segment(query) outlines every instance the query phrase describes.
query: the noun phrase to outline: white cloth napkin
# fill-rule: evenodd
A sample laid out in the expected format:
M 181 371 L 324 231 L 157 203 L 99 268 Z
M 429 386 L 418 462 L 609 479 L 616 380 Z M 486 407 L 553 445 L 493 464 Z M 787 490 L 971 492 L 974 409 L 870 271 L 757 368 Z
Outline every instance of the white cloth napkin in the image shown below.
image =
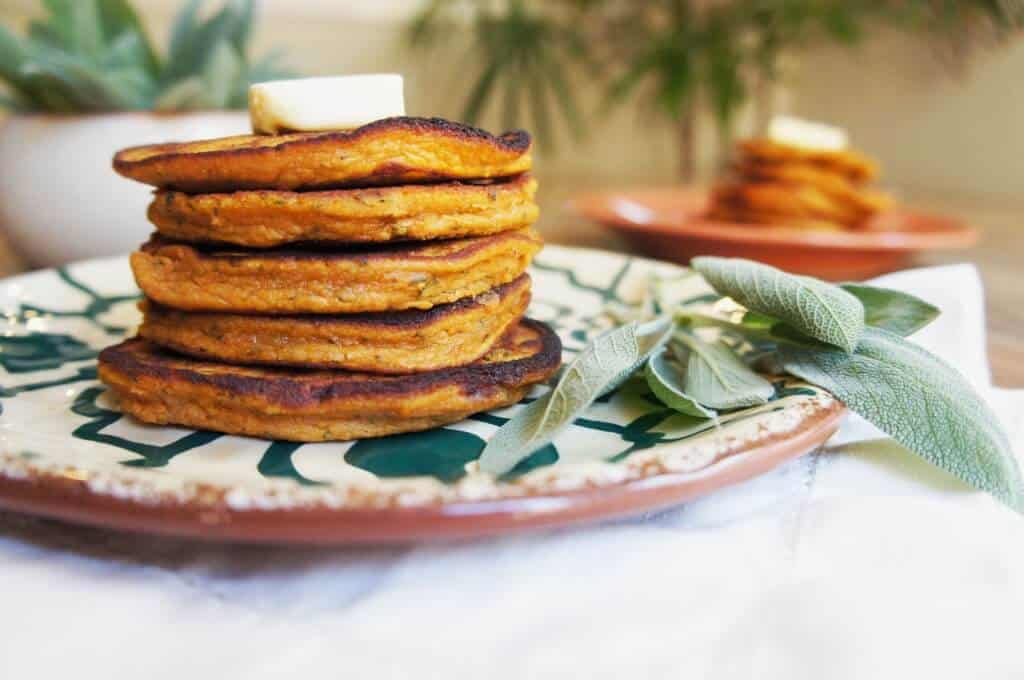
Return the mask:
M 80 528 L 0 513 L 0 678 L 360 678 L 779 678 L 1024 678 L 1018 616 L 1024 609 L 1024 520 L 912 456 L 859 419 L 851 418 L 827 447 L 760 478 L 660 514 L 583 529 L 455 544 L 364 549 L 321 549 L 221 547 Z M 992 390 L 985 350 L 982 288 L 973 266 L 953 266 L 894 274 L 879 283 L 912 292 L 942 307 L 945 315 L 916 339 L 958 367 L 986 394 L 1003 417 L 1020 453 L 1023 441 L 1024 392 Z

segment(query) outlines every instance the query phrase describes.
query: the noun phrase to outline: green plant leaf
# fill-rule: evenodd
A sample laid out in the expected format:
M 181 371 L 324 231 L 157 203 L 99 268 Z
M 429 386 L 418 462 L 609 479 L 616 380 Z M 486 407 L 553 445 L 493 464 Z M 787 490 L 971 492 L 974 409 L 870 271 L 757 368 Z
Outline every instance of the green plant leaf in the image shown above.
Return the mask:
M 576 419 L 600 396 L 614 389 L 631 376 L 668 337 L 673 327 L 669 319 L 660 319 L 643 325 L 633 322 L 608 331 L 595 339 L 567 366 L 553 389 L 524 408 L 494 433 L 481 454 L 480 470 L 499 477 L 510 471 L 521 461 L 552 441 L 557 434 Z
M 168 83 L 174 83 L 179 79 L 202 71 L 218 50 L 223 40 L 233 41 L 239 34 L 239 25 L 245 21 L 245 14 L 242 6 L 235 2 L 226 3 L 221 10 L 204 22 L 197 22 L 199 2 L 192 0 L 180 13 L 174 27 L 163 80 Z
M 28 38 L 33 41 L 41 45 L 45 45 L 64 50 L 70 51 L 70 46 L 65 44 L 65 40 L 59 31 L 55 26 L 36 21 L 29 24 L 28 31 Z
M 504 74 L 504 91 L 501 123 L 504 130 L 510 130 L 515 128 L 518 120 L 521 101 L 522 88 L 522 80 L 523 74 L 514 69 Z
M 104 40 L 99 11 L 96 0 L 77 0 L 71 4 L 71 25 L 73 29 L 75 52 L 80 55 L 93 59 L 97 58 L 102 48 Z
M 463 109 L 462 116 L 465 121 L 471 124 L 478 123 L 483 110 L 494 88 L 501 69 L 501 64 L 493 61 L 484 70 L 474 85 L 471 93 Z
M 731 298 L 748 309 L 774 317 L 789 324 L 801 333 L 849 352 L 854 351 L 864 327 L 864 307 L 856 297 L 838 287 L 813 278 L 789 274 L 770 266 L 742 259 L 713 257 L 697 257 L 692 262 L 693 268 L 700 272 L 716 291 Z
M 234 18 L 229 34 L 229 38 L 234 48 L 239 54 L 244 55 L 251 36 L 255 15 L 255 3 L 251 0 L 232 0 L 233 14 Z
M 155 49 L 141 21 L 131 4 L 126 0 L 96 0 L 103 32 L 108 41 L 115 41 L 131 35 L 136 45 L 136 50 L 143 66 L 149 76 L 156 79 L 160 72 L 160 62 Z
M 686 415 L 708 419 L 716 417 L 716 412 L 703 406 L 685 391 L 684 382 L 685 371 L 666 349 L 661 348 L 651 356 L 646 366 L 645 377 L 648 385 L 655 396 L 667 406 Z
M 0 25 L 0 77 L 8 82 L 12 88 L 21 91 L 23 86 L 20 82 L 22 66 L 26 58 L 26 51 L 22 42 L 2 25 Z
M 255 83 L 291 77 L 294 75 L 288 68 L 281 65 L 281 63 L 284 59 L 284 54 L 283 50 L 277 49 L 269 52 L 251 64 L 248 70 L 249 80 L 250 83 Z
M 539 138 L 546 149 L 553 149 L 552 117 L 548 97 L 548 79 L 546 71 L 542 62 L 533 59 L 529 71 L 529 81 L 526 86 L 533 116 L 533 122 Z
M 829 391 L 850 408 L 907 448 L 977 488 L 990 493 L 1018 511 L 1023 509 L 1021 476 L 1008 439 L 994 414 L 956 370 L 922 348 L 886 330 L 870 327 L 865 330 L 855 355 L 832 350 L 816 350 L 793 347 L 780 347 L 780 354 L 784 368 L 789 372 Z
M 227 105 L 232 93 L 234 86 L 240 77 L 242 70 L 242 59 L 228 40 L 222 39 L 214 49 L 202 72 L 202 79 L 206 88 L 205 103 L 211 108 L 223 108 Z
M 48 48 L 44 53 L 37 54 L 34 60 L 21 69 L 24 75 L 43 76 L 50 83 L 58 83 L 63 94 L 74 103 L 76 110 L 97 112 L 119 110 L 133 110 L 145 108 L 149 102 L 131 79 L 131 74 L 114 71 L 106 71 L 82 58 Z
M 25 110 L 25 105 L 19 100 L 0 91 L 0 108 L 5 108 L 13 112 L 21 112 Z
M 583 119 L 575 100 L 575 95 L 572 90 L 565 72 L 565 67 L 558 59 L 550 59 L 545 62 L 545 67 L 548 78 L 548 84 L 555 96 L 563 115 L 568 123 L 571 134 L 577 139 L 581 137 L 585 129 Z
M 164 76 L 166 80 L 170 78 L 172 73 L 176 74 L 179 70 L 172 65 L 182 59 L 194 39 L 199 8 L 203 0 L 189 0 L 178 12 L 171 30 L 167 55 L 167 72 Z
M 202 79 L 198 76 L 192 76 L 176 83 L 162 92 L 154 101 L 154 109 L 158 111 L 181 111 L 202 109 L 204 105 L 205 86 Z
M 44 0 L 43 4 L 50 12 L 44 21 L 33 21 L 28 28 L 31 37 L 49 46 L 80 57 L 95 58 L 102 47 L 104 39 L 96 0 Z
M 49 13 L 43 21 L 34 21 L 29 24 L 29 36 L 42 43 L 73 53 L 77 51 L 74 21 L 72 16 L 74 11 L 74 0 L 43 0 L 42 3 Z
M 910 336 L 936 319 L 940 314 L 940 309 L 916 297 L 899 291 L 860 284 L 841 284 L 842 288 L 859 299 L 864 307 L 866 324 L 892 332 L 904 337 Z
M 80 106 L 65 92 L 66 88 L 62 82 L 49 75 L 34 69 L 25 67 L 19 77 L 19 82 L 32 104 L 33 110 L 44 111 L 54 113 L 68 113 L 82 110 Z
M 774 394 L 774 388 L 771 383 L 748 367 L 733 350 L 721 341 L 707 342 L 686 330 L 679 330 L 673 336 L 673 347 L 683 346 L 686 350 L 679 352 L 680 356 L 686 355 L 686 365 L 684 391 L 702 405 L 716 409 L 732 409 L 765 404 Z

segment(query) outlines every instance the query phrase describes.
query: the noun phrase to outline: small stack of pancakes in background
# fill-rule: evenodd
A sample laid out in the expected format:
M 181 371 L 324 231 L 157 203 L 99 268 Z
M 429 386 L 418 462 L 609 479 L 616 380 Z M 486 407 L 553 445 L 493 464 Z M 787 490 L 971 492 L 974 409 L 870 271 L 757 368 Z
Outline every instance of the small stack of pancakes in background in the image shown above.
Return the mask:
M 738 142 L 735 163 L 730 176 L 712 191 L 709 218 L 725 221 L 829 231 L 866 228 L 873 217 L 889 207 L 891 202 L 888 196 L 867 186 L 878 174 L 877 165 L 870 159 L 852 150 L 813 150 L 765 139 Z
M 130 258 L 136 281 L 146 296 L 139 336 L 103 351 L 99 360 L 99 377 L 112 388 L 122 409 L 144 421 L 294 441 L 344 440 L 426 429 L 519 401 L 534 384 L 547 380 L 560 365 L 561 347 L 557 336 L 544 324 L 524 318 L 532 286 L 526 268 L 543 243 L 531 226 L 538 216 L 528 134 L 520 131 L 500 135 L 439 119 L 400 117 L 380 120 L 353 130 L 245 136 L 126 149 L 115 156 L 114 167 L 121 175 L 158 187 L 148 213 L 158 232 Z

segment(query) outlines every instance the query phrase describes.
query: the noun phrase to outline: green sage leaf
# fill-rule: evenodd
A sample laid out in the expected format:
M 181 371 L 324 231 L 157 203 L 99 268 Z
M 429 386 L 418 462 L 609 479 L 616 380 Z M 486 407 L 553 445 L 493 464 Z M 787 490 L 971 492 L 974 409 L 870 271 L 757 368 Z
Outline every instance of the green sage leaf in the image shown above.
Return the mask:
M 645 377 L 648 385 L 655 396 L 667 406 L 681 413 L 695 417 L 708 419 L 716 417 L 716 412 L 703 406 L 685 391 L 684 382 L 685 372 L 682 366 L 671 358 L 668 351 L 661 347 L 649 360 L 645 370 Z
M 1008 439 L 992 411 L 955 369 L 922 348 L 886 330 L 868 327 L 865 331 L 856 353 L 851 355 L 832 350 L 818 350 L 786 346 L 780 347 L 781 362 L 788 372 L 830 391 L 850 408 L 907 448 L 973 486 L 989 493 L 1016 509 L 1022 510 L 1022 487 L 1021 476 Z
M 810 277 L 792 275 L 770 266 L 742 259 L 713 257 L 697 257 L 691 263 L 717 292 L 728 296 L 748 309 L 779 319 L 804 334 L 849 352 L 854 351 L 864 327 L 864 307 L 856 297 L 838 287 Z
M 703 405 L 715 409 L 731 409 L 765 404 L 774 394 L 774 387 L 769 381 L 755 372 L 728 346 L 720 341 L 706 342 L 694 334 L 681 330 L 673 335 L 673 339 L 684 345 L 687 351 L 684 392 Z
M 911 335 L 932 322 L 940 315 L 940 309 L 912 295 L 895 290 L 859 284 L 848 283 L 840 286 L 859 299 L 865 308 L 865 321 L 867 325 L 884 329 L 904 337 Z
M 643 325 L 633 322 L 608 331 L 595 339 L 569 364 L 552 390 L 524 408 L 494 433 L 481 454 L 479 462 L 481 471 L 497 476 L 507 473 L 521 461 L 552 441 L 557 434 L 576 419 L 600 396 L 615 388 L 635 372 L 650 355 L 666 341 L 673 327 L 669 319 L 661 319 Z

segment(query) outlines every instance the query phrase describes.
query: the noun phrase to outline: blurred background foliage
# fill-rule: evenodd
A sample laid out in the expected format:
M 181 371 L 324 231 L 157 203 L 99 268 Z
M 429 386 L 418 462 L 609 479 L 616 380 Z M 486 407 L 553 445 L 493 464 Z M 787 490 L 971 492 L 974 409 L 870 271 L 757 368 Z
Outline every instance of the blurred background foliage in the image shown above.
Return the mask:
M 42 0 L 45 17 L 29 25 L 26 37 L 20 38 L 0 25 L 0 80 L 7 85 L 7 94 L 0 93 L 0 104 L 19 112 L 82 113 L 153 109 L 166 111 L 245 108 L 249 83 L 288 76 L 288 70 L 281 68 L 279 52 L 251 61 L 248 55 L 255 13 L 253 0 L 231 0 L 204 19 L 199 16 L 204 0 L 191 0 L 183 6 L 172 27 L 167 55 L 158 55 L 131 3 L 126 0 Z
M 681 172 L 685 178 L 694 174 L 695 109 L 705 106 L 713 116 L 722 149 L 728 148 L 739 109 L 751 103 L 760 128 L 772 114 L 771 90 L 781 77 L 782 58 L 822 43 L 856 45 L 877 29 L 889 27 L 916 39 L 928 39 L 945 62 L 960 70 L 977 50 L 1001 44 L 1024 29 L 1024 1 L 1018 0 L 489 0 L 428 0 L 407 27 L 407 39 L 414 48 L 427 49 L 468 24 L 472 32 L 471 51 L 463 61 L 478 66 L 467 88 L 462 118 L 476 123 L 489 107 L 499 107 L 505 128 L 530 125 L 544 147 L 553 146 L 559 124 L 576 136 L 583 134 L 588 117 L 634 99 L 673 122 L 678 130 Z M 595 80 L 604 94 L 597 111 L 584 111 L 577 95 L 577 80 Z

